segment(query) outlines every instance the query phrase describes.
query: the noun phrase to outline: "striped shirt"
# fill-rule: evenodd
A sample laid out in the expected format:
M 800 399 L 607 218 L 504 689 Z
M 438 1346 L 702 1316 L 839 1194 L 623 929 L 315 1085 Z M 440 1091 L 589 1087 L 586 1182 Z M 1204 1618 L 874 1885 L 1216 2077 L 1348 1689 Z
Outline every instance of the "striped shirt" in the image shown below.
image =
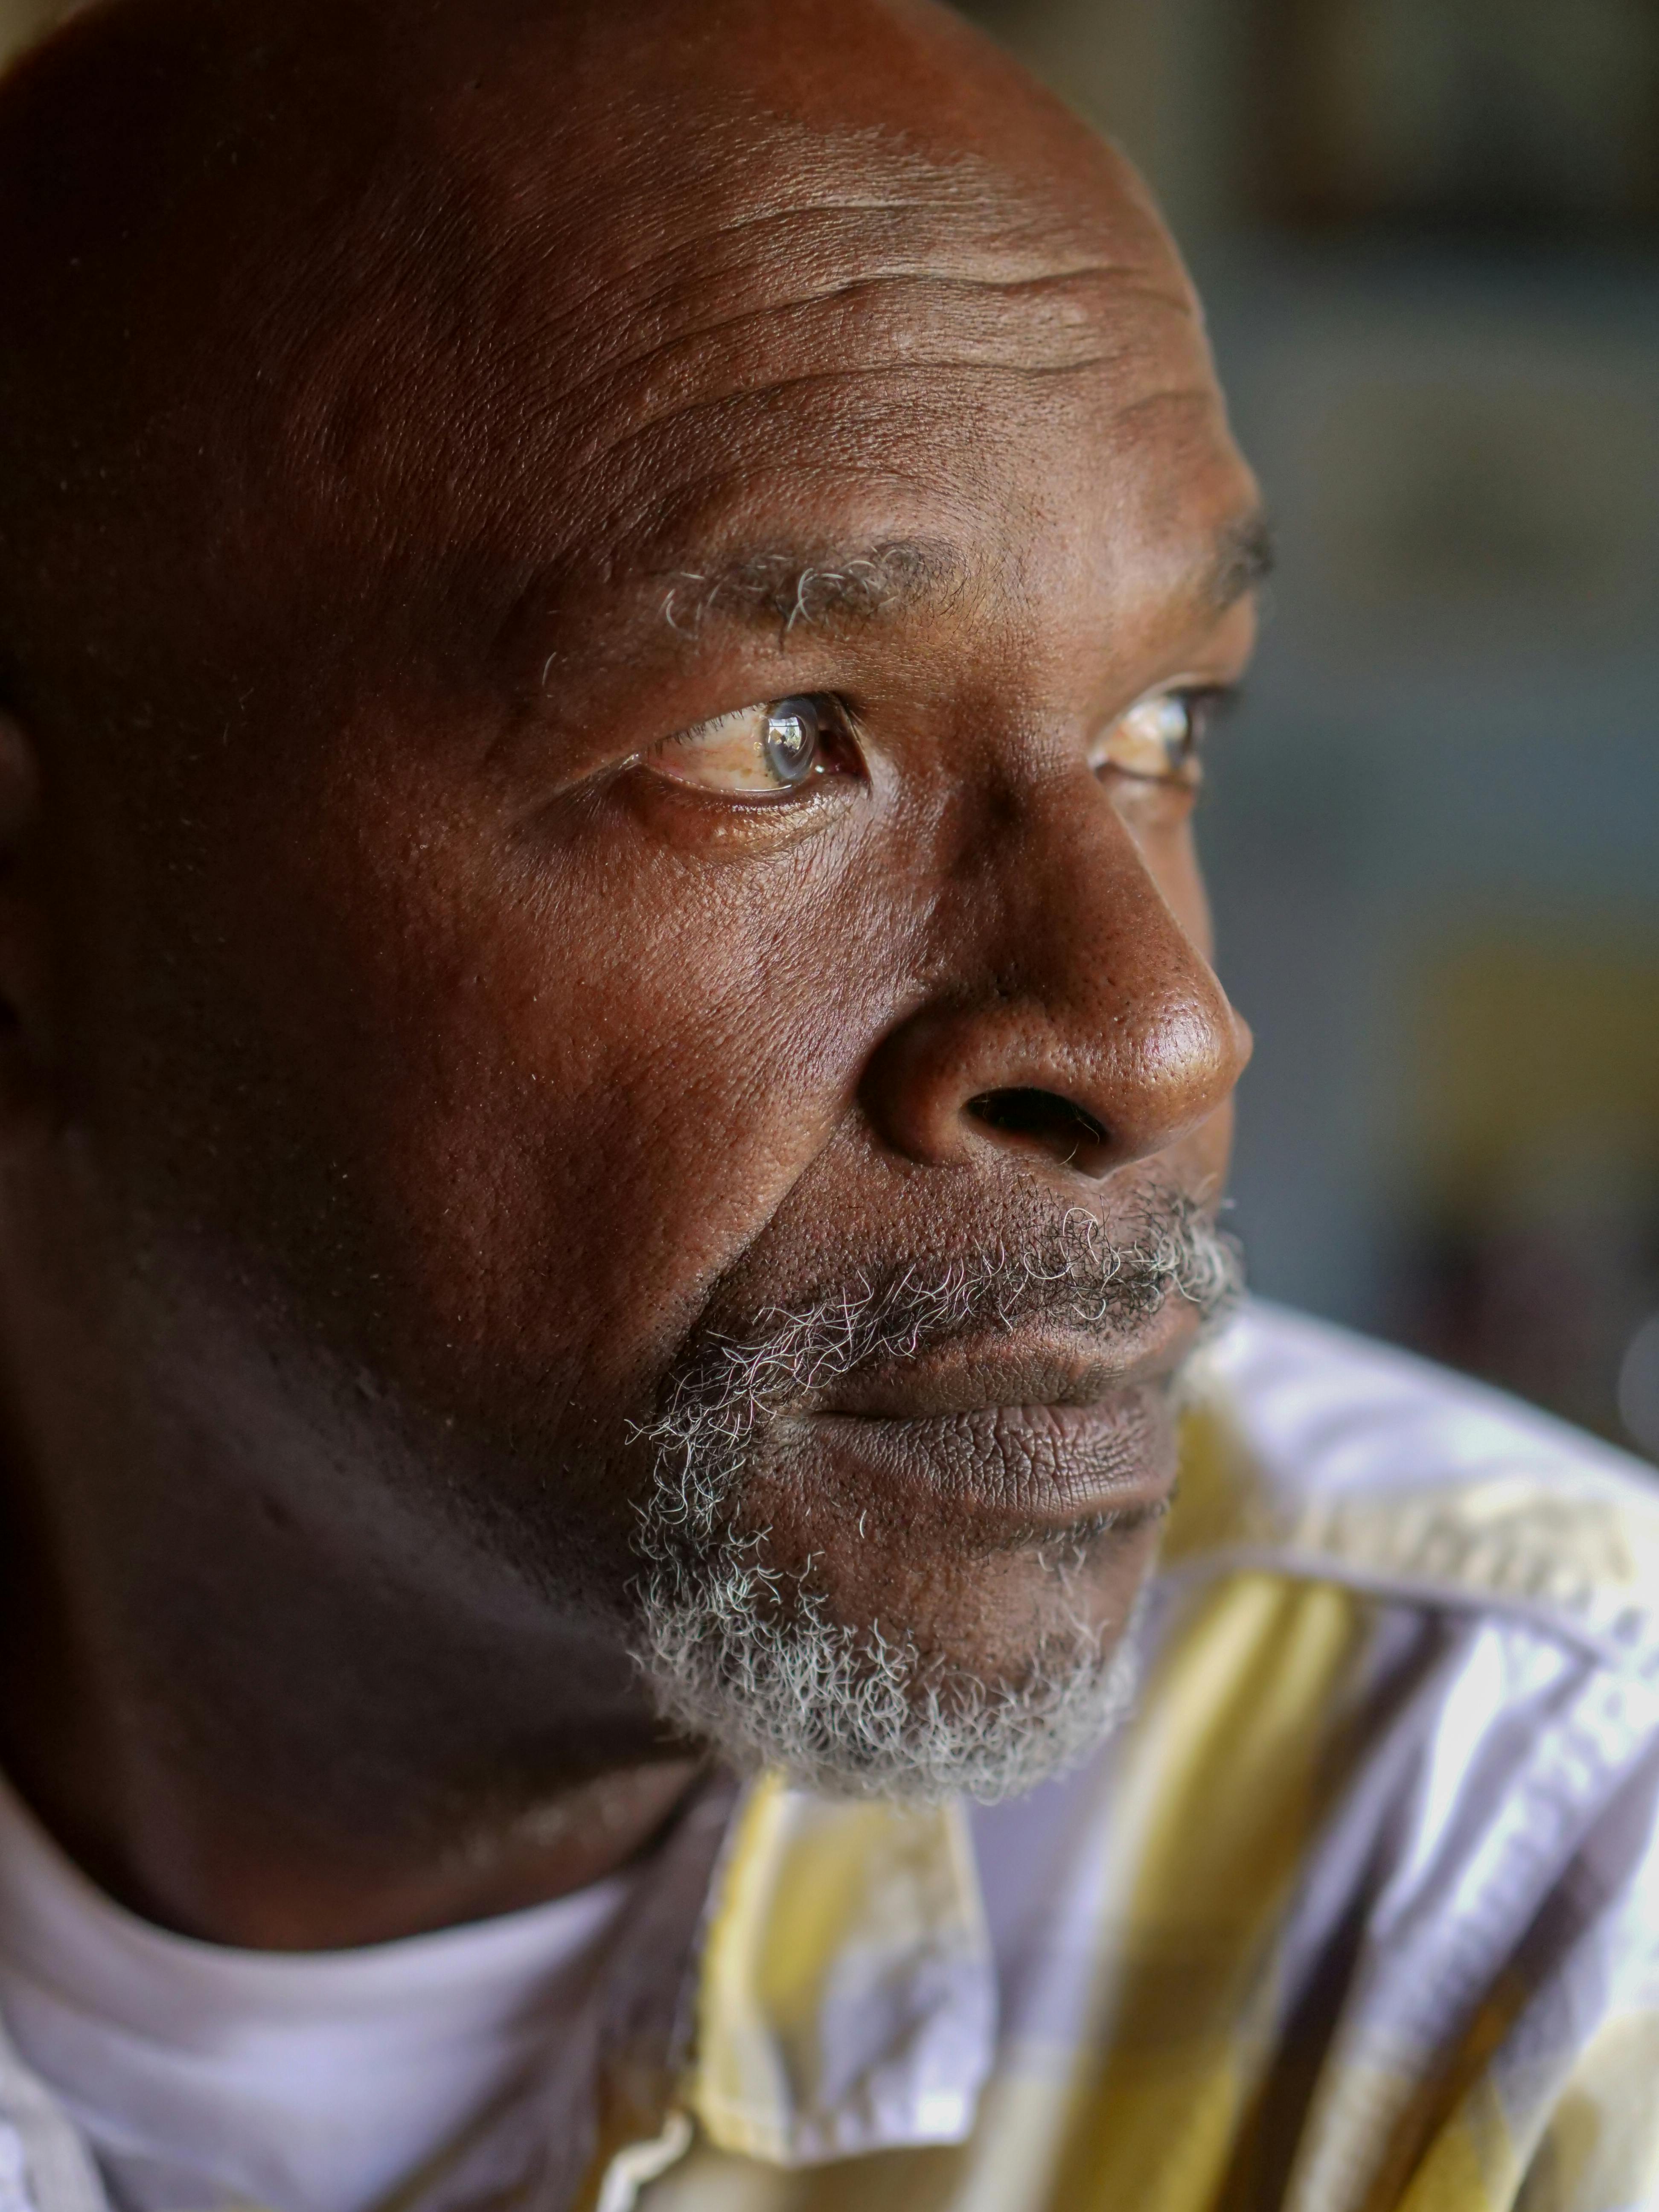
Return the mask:
M 1626 2212 L 1659 2205 L 1659 1492 L 1643 1466 L 1472 1383 L 1339 1332 L 1255 1305 L 1211 1352 L 1183 1443 L 1182 1489 L 1143 1625 L 1145 1682 L 1134 1719 L 1073 1776 L 996 1808 L 830 1802 L 768 1778 L 711 1784 L 642 1883 L 585 2027 L 591 2058 L 557 2099 L 533 2079 L 397 2201 L 410 2212 L 496 2204 L 603 2212 Z M 0 2212 L 102 2212 L 102 2185 L 68 2122 L 15 2060 L 0 2066 Z

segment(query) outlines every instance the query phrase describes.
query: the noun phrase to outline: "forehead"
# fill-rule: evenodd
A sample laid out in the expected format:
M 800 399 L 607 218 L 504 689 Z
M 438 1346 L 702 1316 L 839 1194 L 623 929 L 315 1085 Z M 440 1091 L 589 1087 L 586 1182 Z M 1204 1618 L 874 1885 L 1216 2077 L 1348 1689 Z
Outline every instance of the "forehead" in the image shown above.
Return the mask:
M 1018 588 L 1094 563 L 1150 586 L 1161 566 L 1189 567 L 1247 500 L 1185 276 L 1137 184 L 1114 155 L 941 8 L 905 0 L 435 0 L 415 11 L 289 0 L 157 0 L 109 12 L 9 92 L 9 144 L 32 143 L 30 174 L 76 182 L 0 202 L 30 413 L 11 440 L 40 488 L 35 534 L 96 538 L 96 560 L 39 560 L 27 572 L 94 574 L 112 657 L 160 658 L 185 688 L 222 664 L 268 667 L 284 714 L 297 661 L 319 702 L 391 678 L 466 679 L 520 606 L 772 551 L 945 539 Z M 56 485 L 78 470 L 85 495 L 66 509 Z
M 890 197 L 880 209 L 799 207 L 752 228 L 734 267 L 730 234 L 690 245 L 672 306 L 620 313 L 616 350 L 596 363 L 568 419 L 570 455 L 618 545 L 694 526 L 706 532 L 726 507 L 991 502 L 1004 510 L 1051 502 L 1066 483 L 1098 497 L 1109 476 L 1122 485 L 1133 457 L 1158 451 L 1168 487 L 1214 459 L 1218 420 L 1207 348 L 1174 258 L 1117 258 L 1112 237 L 1032 237 L 1000 197 L 960 190 Z
M 1203 539 L 1248 498 L 1248 483 L 1228 442 L 1199 315 L 1175 252 L 1117 159 L 1056 111 L 1023 119 L 1012 152 L 925 151 L 877 125 L 832 128 L 740 102 L 694 122 L 635 112 L 624 153 L 573 166 L 569 146 L 535 140 L 445 149 L 462 219 L 422 226 L 419 255 L 397 257 L 366 311 L 295 366 L 284 448 L 302 457 L 337 445 L 337 423 L 353 422 L 355 465 L 433 491 L 410 521 L 520 567 L 647 578 L 787 539 L 842 544 L 949 534 L 1029 562 L 1114 518 L 1118 536 Z

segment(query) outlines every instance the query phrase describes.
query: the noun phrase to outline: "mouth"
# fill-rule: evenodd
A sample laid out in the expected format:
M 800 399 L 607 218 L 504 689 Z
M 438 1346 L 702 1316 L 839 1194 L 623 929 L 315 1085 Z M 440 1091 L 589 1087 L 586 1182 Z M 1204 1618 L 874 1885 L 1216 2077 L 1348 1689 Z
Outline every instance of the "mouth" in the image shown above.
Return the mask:
M 1097 1533 L 1141 1527 L 1166 1510 L 1176 1474 L 1176 1443 L 1170 1384 L 1198 1331 L 1198 1316 L 1173 1301 L 1115 1356 L 1093 1341 L 1022 1330 L 960 1340 L 908 1360 L 894 1359 L 839 1381 L 803 1418 L 818 1447 L 832 1455 L 848 1493 L 878 1496 L 890 1510 L 908 1498 L 971 1524 L 979 1540 L 1006 1548 L 1073 1537 L 1087 1523 Z

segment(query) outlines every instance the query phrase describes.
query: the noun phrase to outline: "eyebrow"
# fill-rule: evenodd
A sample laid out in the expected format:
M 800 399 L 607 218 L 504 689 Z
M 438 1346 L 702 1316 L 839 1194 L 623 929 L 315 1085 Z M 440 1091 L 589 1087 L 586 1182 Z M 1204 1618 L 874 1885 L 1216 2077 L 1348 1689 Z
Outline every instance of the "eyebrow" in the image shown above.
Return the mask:
M 1222 527 L 1204 583 L 1203 597 L 1218 612 L 1224 612 L 1246 594 L 1260 586 L 1273 573 L 1276 556 L 1273 528 L 1265 512 L 1257 507 Z
M 812 557 L 799 550 L 780 549 L 751 553 L 706 568 L 667 571 L 661 614 L 671 628 L 689 635 L 714 616 L 792 629 L 848 618 L 863 622 L 894 613 L 946 607 L 963 592 L 969 580 L 969 565 L 960 550 L 941 541 L 905 538 Z M 1274 554 L 1271 527 L 1264 513 L 1255 509 L 1223 526 L 1200 579 L 1202 600 L 1221 613 L 1261 584 L 1273 570 Z
M 881 615 L 948 603 L 966 582 L 966 562 L 956 549 L 936 540 L 895 539 L 814 559 L 795 550 L 780 550 L 754 553 L 707 569 L 681 569 L 669 573 L 662 612 L 672 629 L 691 631 L 714 614 L 781 624 L 785 630 L 843 617 L 866 620 Z

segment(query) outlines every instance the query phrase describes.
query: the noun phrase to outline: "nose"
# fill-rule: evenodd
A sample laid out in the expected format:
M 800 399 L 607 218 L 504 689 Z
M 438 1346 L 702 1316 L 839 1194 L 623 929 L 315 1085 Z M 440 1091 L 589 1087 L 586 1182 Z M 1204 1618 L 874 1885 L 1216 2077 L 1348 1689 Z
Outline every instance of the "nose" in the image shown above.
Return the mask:
M 1121 817 L 1091 778 L 1087 799 L 1060 794 L 1006 823 L 966 866 L 953 871 L 951 889 L 933 911 L 930 995 L 877 1047 L 862 1085 L 866 1110 L 885 1143 L 919 1164 L 945 1164 L 1016 1155 L 1050 1173 L 1094 1179 L 1169 1148 L 1216 1112 L 1230 1096 L 1249 1056 L 1250 1038 L 1196 940 L 1197 915 L 1184 924 Z M 1189 902 L 1202 910 L 1195 872 Z

